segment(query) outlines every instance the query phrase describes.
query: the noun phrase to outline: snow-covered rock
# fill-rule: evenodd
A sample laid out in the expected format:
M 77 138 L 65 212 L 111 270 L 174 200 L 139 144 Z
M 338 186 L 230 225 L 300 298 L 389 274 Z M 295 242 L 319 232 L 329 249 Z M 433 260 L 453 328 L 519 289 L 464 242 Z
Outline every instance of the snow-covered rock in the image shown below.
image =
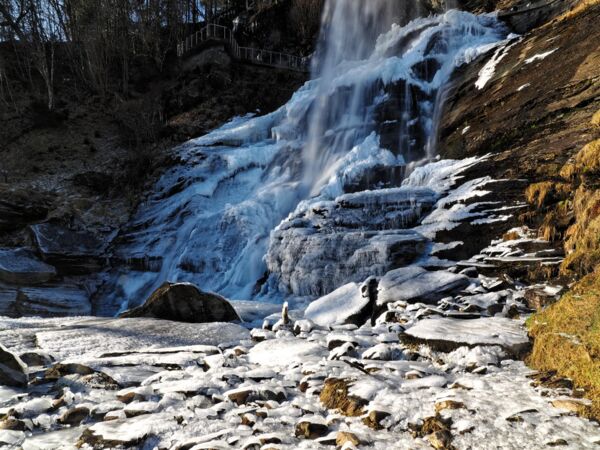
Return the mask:
M 405 331 L 405 336 L 412 342 L 422 343 L 439 350 L 450 351 L 462 346 L 472 347 L 477 346 L 499 346 L 515 356 L 521 355 L 528 350 L 530 343 L 528 336 L 519 321 L 496 317 L 468 320 L 445 318 L 424 319 Z
M 417 266 L 410 266 L 391 271 L 381 278 L 378 291 L 377 304 L 381 306 L 391 302 L 395 302 L 399 301 L 410 302 L 434 303 L 450 294 L 455 293 L 466 287 L 470 284 L 469 278 L 463 275 L 457 274 L 442 270 L 434 271 L 429 271 Z
M 362 318 L 363 324 L 365 320 L 365 311 L 370 303 L 368 289 L 365 293 L 358 283 L 350 283 L 339 288 L 333 292 L 312 302 L 305 311 L 305 317 L 322 326 L 336 325 L 354 322 L 356 318 Z

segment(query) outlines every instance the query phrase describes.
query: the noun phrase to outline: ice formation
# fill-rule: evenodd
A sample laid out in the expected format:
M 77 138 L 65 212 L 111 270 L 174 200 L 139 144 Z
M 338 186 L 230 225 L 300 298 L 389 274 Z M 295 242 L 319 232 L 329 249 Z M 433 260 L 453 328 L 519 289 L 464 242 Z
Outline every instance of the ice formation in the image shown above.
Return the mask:
M 182 145 L 177 152 L 180 163 L 166 172 L 119 241 L 114 254 L 127 265 L 113 275 L 110 290 L 115 308 L 138 304 L 163 281 L 189 281 L 233 299 L 250 299 L 259 296 L 280 299 L 288 295 L 313 297 L 325 294 L 348 282 L 361 282 L 365 278 L 414 261 L 426 251 L 425 237 L 410 229 L 422 221 L 440 198 L 446 194 L 465 162 L 430 162 L 436 115 L 445 84 L 454 68 L 475 58 L 505 36 L 505 31 L 492 16 L 478 16 L 452 10 L 440 16 L 408 20 L 418 14 L 418 2 L 398 3 L 378 0 L 367 2 L 328 2 L 321 42 L 315 58 L 313 77 L 281 109 L 261 117 L 238 117 L 218 130 Z M 315 233 L 314 225 L 322 209 L 330 212 L 329 228 Z M 334 267 L 321 262 L 333 258 L 347 262 Z M 330 281 L 316 287 L 318 277 L 329 277 Z M 295 250 L 300 244 L 305 247 L 300 256 Z

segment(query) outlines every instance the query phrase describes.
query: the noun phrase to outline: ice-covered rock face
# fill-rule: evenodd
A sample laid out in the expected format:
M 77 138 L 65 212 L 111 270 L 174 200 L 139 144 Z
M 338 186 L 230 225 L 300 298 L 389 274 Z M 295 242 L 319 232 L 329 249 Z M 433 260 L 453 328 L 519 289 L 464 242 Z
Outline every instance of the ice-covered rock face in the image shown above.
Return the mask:
M 425 166 L 426 176 L 404 178 L 431 155 L 430 139 L 434 136 L 436 112 L 442 90 L 453 69 L 486 51 L 505 34 L 494 18 L 453 11 L 440 16 L 407 21 L 417 11 L 416 2 L 330 0 L 326 9 L 324 29 L 313 77 L 285 106 L 266 116 L 238 118 L 208 135 L 191 141 L 178 148 L 179 163 L 165 174 L 120 239 L 114 255 L 127 266 L 114 275 L 110 290 L 114 305 L 135 306 L 164 281 L 188 281 L 231 298 L 250 298 L 258 294 L 279 297 L 291 294 L 317 296 L 354 281 L 415 261 L 427 248 L 425 239 L 410 228 L 422 222 L 437 200 L 448 194 L 452 178 L 461 168 L 440 178 L 430 174 L 440 166 Z

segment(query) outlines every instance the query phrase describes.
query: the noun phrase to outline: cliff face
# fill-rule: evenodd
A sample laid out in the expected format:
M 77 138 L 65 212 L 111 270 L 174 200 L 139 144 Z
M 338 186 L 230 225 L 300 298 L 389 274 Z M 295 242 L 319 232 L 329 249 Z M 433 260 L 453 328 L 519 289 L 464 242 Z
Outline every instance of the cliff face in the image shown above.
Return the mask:
M 477 169 L 477 173 L 511 181 L 498 187 L 492 195 L 498 198 L 512 196 L 515 204 L 528 205 L 516 214 L 515 222 L 535 229 L 540 237 L 550 241 L 565 258 L 561 266 L 544 272 L 545 278 L 553 282 L 567 283 L 585 276 L 558 302 L 531 318 L 529 324 L 534 346 L 528 362 L 538 370 L 556 372 L 571 379 L 592 402 L 577 412 L 597 419 L 600 415 L 600 375 L 596 361 L 599 337 L 597 329 L 600 250 L 600 61 L 600 4 L 596 1 L 582 1 L 570 11 L 489 53 L 477 62 L 456 73 L 454 83 L 448 92 L 440 129 L 439 149 L 442 157 L 459 158 L 476 155 L 489 155 L 488 161 Z
M 561 17 L 499 47 L 457 73 L 453 84 L 448 92 L 441 123 L 439 149 L 442 157 L 457 158 L 478 155 L 490 155 L 488 161 L 479 170 L 497 179 L 526 180 L 531 186 L 525 199 L 525 187 L 519 187 L 516 193 L 533 207 L 519 216 L 521 222 L 539 230 L 541 235 L 561 246 L 564 240 L 569 240 L 565 249 L 567 253 L 574 251 L 573 236 L 577 230 L 566 231 L 577 221 L 577 210 L 587 210 L 574 195 L 581 183 L 565 165 L 589 143 L 598 138 L 600 130 L 591 120 L 600 108 L 600 50 L 598 46 L 600 31 L 596 25 L 600 17 L 600 5 L 596 4 Z M 575 270 L 575 275 L 582 275 L 593 268 L 588 266 L 585 270 Z M 578 213 L 582 217 L 589 221 L 590 214 Z M 593 158 L 587 155 L 580 160 Z

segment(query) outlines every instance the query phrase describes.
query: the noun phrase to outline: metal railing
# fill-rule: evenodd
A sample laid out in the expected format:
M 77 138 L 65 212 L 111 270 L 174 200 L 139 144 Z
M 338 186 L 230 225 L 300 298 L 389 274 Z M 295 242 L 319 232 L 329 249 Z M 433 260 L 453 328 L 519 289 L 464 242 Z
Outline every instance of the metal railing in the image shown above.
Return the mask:
M 239 46 L 235 38 L 231 29 L 220 25 L 212 24 L 207 24 L 205 27 L 188 37 L 177 45 L 177 55 L 181 58 L 208 41 L 217 41 L 224 42 L 233 57 L 239 60 L 261 65 L 305 72 L 309 70 L 309 59 L 284 53 Z

